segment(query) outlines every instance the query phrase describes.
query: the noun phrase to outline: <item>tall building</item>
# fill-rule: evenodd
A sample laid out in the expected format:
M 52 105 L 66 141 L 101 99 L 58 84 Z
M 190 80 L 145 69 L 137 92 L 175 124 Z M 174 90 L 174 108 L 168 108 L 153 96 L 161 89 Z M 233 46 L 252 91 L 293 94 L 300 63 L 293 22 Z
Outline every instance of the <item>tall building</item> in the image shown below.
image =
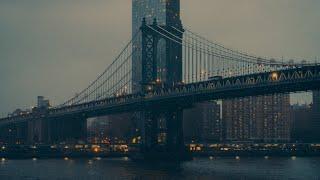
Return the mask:
M 132 37 L 134 37 L 140 29 L 143 18 L 146 18 L 146 22 L 150 25 L 153 21 L 153 19 L 156 19 L 159 25 L 167 25 L 181 28 L 180 13 L 180 0 L 132 0 Z M 142 76 L 141 78 L 142 70 L 141 51 L 142 47 L 140 38 L 133 41 L 133 62 L 132 66 L 133 70 L 133 83 L 132 81 L 133 92 L 139 92 L 141 89 L 141 84 Z M 166 61 L 168 57 L 168 48 L 166 41 L 163 39 L 158 42 L 157 51 L 157 72 L 158 79 L 162 81 L 166 81 L 168 76 L 167 72 L 168 70 L 168 66 Z
M 223 119 L 224 135 L 226 140 L 229 141 L 244 141 L 249 139 L 250 137 L 249 124 L 249 119 L 248 117 L 250 113 L 249 110 L 249 103 L 248 105 L 249 99 L 247 98 L 242 98 L 238 99 L 224 100 L 222 104 L 222 109 L 223 113 L 222 117 Z
M 207 102 L 196 104 L 193 108 L 185 110 L 184 113 L 184 132 L 186 141 L 189 142 L 193 141 L 200 142 L 220 142 L 222 139 L 222 127 L 220 113 L 220 105 L 216 102 L 212 101 L 214 102 Z
M 310 132 L 312 119 L 312 106 L 307 104 L 299 105 L 300 104 L 296 104 L 291 106 L 291 116 L 290 114 L 292 124 L 291 129 L 292 127 L 291 134 L 291 138 L 293 142 L 298 142 L 302 143 L 307 142 L 311 142 L 310 136 Z
M 49 100 L 44 98 L 44 96 L 38 96 L 37 99 L 37 106 L 39 109 L 48 108 L 50 107 L 50 101 Z
M 313 97 L 312 114 L 312 118 L 310 130 L 311 132 L 310 137 L 311 135 L 310 140 L 312 142 L 320 142 L 320 91 L 313 91 Z
M 222 110 L 223 108 L 223 118 L 224 136 L 227 141 L 253 141 L 276 142 L 286 142 L 290 141 L 290 96 L 287 94 L 277 94 L 275 95 L 268 95 L 256 97 L 248 97 L 229 100 L 224 100 Z

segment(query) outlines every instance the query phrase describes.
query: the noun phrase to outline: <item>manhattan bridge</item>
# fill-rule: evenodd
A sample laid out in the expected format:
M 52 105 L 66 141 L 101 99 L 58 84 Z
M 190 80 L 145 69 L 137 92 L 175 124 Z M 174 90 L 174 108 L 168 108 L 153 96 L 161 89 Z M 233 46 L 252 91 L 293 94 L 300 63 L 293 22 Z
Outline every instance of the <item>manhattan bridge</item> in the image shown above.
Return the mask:
M 296 63 L 292 61 L 288 62 L 256 56 L 227 48 L 203 37 L 182 26 L 181 22 L 177 25 L 159 25 L 156 19 L 150 23 L 143 19 L 141 27 L 110 65 L 100 75 L 78 94 L 59 105 L 49 109 L 40 110 L 27 114 L 13 116 L 0 119 L 0 136 L 3 140 L 9 130 L 15 129 L 14 138 L 18 139 L 27 136 L 29 142 L 33 143 L 33 136 L 40 137 L 39 141 L 43 143 L 58 143 L 70 138 L 81 140 L 86 139 L 86 119 L 101 116 L 132 112 L 137 120 L 141 132 L 140 152 L 147 153 L 155 151 L 158 147 L 158 119 L 163 116 L 167 123 L 166 131 L 167 137 L 164 152 L 171 153 L 183 152 L 184 147 L 182 123 L 183 110 L 191 107 L 196 103 L 214 100 L 279 93 L 287 93 L 301 91 L 315 90 L 320 88 L 320 65 L 316 63 Z M 161 41 L 166 41 L 166 56 L 165 69 L 159 68 L 158 58 L 159 54 L 158 45 Z M 133 81 L 134 74 L 139 74 L 142 78 L 138 85 Z M 133 68 L 133 65 L 137 59 L 141 62 L 141 69 Z M 33 132 L 23 133 L 31 128 Z M 135 42 L 140 42 L 141 46 L 137 46 Z M 165 76 L 158 75 L 165 71 Z

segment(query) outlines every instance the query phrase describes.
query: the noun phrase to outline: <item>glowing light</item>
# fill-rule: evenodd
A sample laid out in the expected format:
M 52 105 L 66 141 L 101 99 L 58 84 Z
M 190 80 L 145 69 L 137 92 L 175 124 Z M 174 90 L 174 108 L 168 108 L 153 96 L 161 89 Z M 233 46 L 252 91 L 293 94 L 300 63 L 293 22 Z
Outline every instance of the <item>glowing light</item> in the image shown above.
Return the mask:
M 272 73 L 271 77 L 273 81 L 274 80 L 278 80 L 278 74 L 279 73 L 276 72 Z
M 64 160 L 67 161 L 70 159 L 67 157 L 65 157 Z
M 264 159 L 269 159 L 269 156 L 264 156 Z
M 94 147 L 93 150 L 93 152 L 98 153 L 100 150 L 100 148 L 98 147 Z
M 7 160 L 5 158 L 1 158 L 2 163 L 3 162 Z
M 212 160 L 214 159 L 213 156 L 210 156 L 209 159 Z
M 240 160 L 240 157 L 238 156 L 235 157 L 236 160 Z
M 296 156 L 292 156 L 291 158 L 292 160 L 296 160 L 298 158 Z
M 36 161 L 38 159 L 36 158 L 32 158 L 33 161 Z

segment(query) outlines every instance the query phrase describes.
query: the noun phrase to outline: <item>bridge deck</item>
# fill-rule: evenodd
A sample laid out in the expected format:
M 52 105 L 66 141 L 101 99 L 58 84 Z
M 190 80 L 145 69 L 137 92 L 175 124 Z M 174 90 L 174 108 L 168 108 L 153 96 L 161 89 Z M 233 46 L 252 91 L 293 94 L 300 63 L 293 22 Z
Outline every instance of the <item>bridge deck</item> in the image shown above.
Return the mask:
M 57 118 L 62 117 L 83 115 L 90 117 L 134 111 L 138 111 L 148 108 L 161 108 L 171 104 L 179 106 L 205 101 L 212 100 L 251 96 L 278 93 L 286 93 L 311 90 L 320 89 L 320 66 L 307 66 L 290 69 L 290 68 L 274 72 L 269 72 L 252 74 L 241 76 L 225 78 L 218 80 L 212 80 L 189 84 L 179 85 L 174 88 L 160 89 L 156 89 L 148 94 L 144 95 L 136 94 L 122 96 L 81 104 L 63 107 L 55 109 L 51 109 L 45 112 L 39 113 L 33 113 L 26 115 L 5 118 L 0 120 L 0 125 L 22 122 L 37 118 Z

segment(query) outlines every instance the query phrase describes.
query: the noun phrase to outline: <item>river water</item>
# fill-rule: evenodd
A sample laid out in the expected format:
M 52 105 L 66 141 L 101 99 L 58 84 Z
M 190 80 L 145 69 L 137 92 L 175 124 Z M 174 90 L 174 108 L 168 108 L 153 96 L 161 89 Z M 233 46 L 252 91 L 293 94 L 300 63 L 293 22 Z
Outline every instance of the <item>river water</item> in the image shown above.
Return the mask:
M 219 180 L 230 179 L 313 179 L 320 179 L 320 158 L 304 158 L 300 157 L 278 158 L 240 158 L 241 159 L 231 158 L 197 158 L 192 161 L 179 164 L 163 163 L 139 163 L 130 161 L 128 158 L 108 159 L 92 158 L 94 159 L 50 159 L 45 160 L 37 159 L 15 160 L 2 160 L 0 163 L 0 180 L 11 179 L 26 179 L 30 180 L 37 179 L 82 179 L 86 180 L 95 179 L 160 179 L 174 179 L 172 180 L 181 179 L 215 179 Z

